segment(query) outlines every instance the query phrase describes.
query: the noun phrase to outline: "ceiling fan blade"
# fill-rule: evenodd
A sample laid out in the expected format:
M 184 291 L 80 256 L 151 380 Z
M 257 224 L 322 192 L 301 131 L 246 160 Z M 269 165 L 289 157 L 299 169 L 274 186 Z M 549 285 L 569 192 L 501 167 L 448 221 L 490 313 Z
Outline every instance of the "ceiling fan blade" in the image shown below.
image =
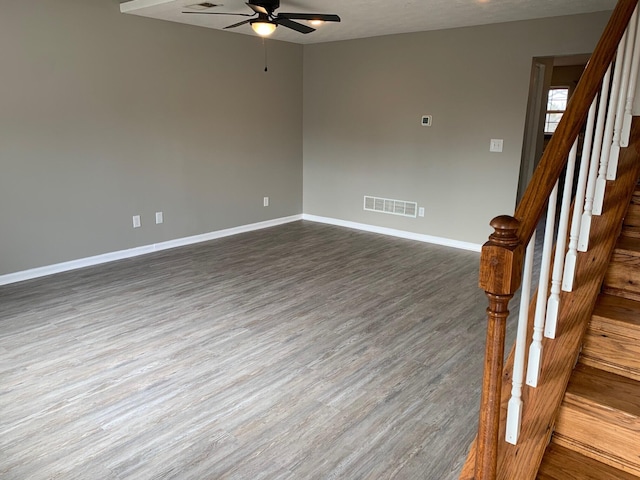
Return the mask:
M 251 22 L 251 20 L 245 20 L 235 24 L 222 28 L 224 29 L 231 29 Z
M 187 14 L 197 14 L 218 15 L 224 15 L 239 16 L 252 17 L 256 14 L 231 13 L 219 12 L 196 11 L 183 11 L 180 13 Z
M 265 7 L 247 2 L 246 4 L 255 12 L 260 14 L 269 15 L 269 12 Z
M 327 22 L 340 22 L 341 18 L 337 15 L 333 14 L 324 14 L 302 13 L 278 13 L 278 18 L 281 18 L 297 20 L 321 20 Z
M 285 18 L 280 18 L 279 16 L 273 21 L 277 24 L 297 31 L 301 33 L 306 34 L 313 32 L 315 29 L 306 25 L 301 24 Z

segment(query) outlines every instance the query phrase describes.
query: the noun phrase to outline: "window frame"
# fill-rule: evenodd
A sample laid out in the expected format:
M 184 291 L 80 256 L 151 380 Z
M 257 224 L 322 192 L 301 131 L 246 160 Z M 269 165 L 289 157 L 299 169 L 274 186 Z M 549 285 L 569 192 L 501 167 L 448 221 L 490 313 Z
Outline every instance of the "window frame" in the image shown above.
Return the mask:
M 570 87 L 565 85 L 557 85 L 549 87 L 547 95 L 547 99 L 545 111 L 544 122 L 543 130 L 545 135 L 551 135 L 555 132 L 555 128 L 551 131 L 546 128 L 549 124 L 549 115 L 560 115 L 558 122 L 553 122 L 554 125 L 555 123 L 556 129 L 567 107 L 570 95 Z M 560 110 L 554 109 L 549 109 L 550 99 L 550 95 L 553 90 L 565 90 L 567 94 L 567 100 L 564 109 Z

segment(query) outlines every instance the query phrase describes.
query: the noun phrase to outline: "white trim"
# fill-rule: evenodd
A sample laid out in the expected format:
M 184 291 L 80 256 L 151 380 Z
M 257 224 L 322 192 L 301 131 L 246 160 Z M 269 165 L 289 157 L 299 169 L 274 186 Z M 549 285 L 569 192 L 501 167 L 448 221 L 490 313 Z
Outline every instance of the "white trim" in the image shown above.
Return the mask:
M 121 13 L 125 13 L 145 8 L 152 7 L 168 3 L 171 3 L 175 0 L 133 0 L 120 4 L 120 9 Z
M 294 216 L 283 217 L 265 221 L 226 229 L 167 241 L 155 244 L 137 247 L 130 249 L 118 251 L 46 266 L 8 274 L 0 275 L 0 286 L 72 270 L 128 258 L 177 247 L 189 245 L 238 234 L 262 229 L 301 220 L 303 216 L 299 214 Z
M 332 218 L 307 214 L 303 214 L 302 219 L 314 222 L 327 224 L 386 235 L 428 243 L 451 247 L 471 251 L 480 252 L 482 245 L 473 243 L 460 241 L 451 239 L 406 231 L 348 221 Z
M 203 242 L 247 232 L 254 231 L 300 220 L 305 220 L 391 236 L 466 250 L 480 252 L 481 245 L 472 243 L 378 226 L 307 214 L 299 214 L 265 221 L 167 241 L 155 244 L 137 247 L 74 260 L 3 275 L 0 275 L 0 286 L 50 275 L 86 267 L 138 256 L 154 252 Z

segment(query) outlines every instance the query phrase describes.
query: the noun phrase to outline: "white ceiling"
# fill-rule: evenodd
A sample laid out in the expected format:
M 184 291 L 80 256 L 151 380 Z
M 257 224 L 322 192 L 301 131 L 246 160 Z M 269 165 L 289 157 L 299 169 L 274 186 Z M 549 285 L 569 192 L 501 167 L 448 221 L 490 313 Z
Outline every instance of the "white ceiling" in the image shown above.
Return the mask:
M 311 33 L 304 35 L 286 28 L 279 26 L 271 38 L 290 42 L 306 44 L 411 32 L 477 25 L 608 10 L 614 9 L 617 0 L 281 0 L 280 12 L 337 13 L 342 19 L 342 23 L 327 23 Z M 206 0 L 131 0 L 120 4 L 121 12 L 216 29 L 239 22 L 248 17 L 213 15 L 193 15 L 180 13 L 188 6 L 199 3 Z M 210 10 L 235 13 L 253 13 L 243 0 L 207 0 L 212 3 L 223 4 Z M 255 35 L 248 24 L 229 31 L 244 34 Z

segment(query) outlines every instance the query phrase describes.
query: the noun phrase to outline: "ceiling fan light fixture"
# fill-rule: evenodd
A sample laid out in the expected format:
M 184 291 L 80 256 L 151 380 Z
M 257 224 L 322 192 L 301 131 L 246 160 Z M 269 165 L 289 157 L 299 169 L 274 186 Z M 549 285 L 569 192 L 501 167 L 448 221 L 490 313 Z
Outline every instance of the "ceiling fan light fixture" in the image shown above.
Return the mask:
M 309 21 L 310 24 L 314 26 L 320 26 L 324 24 L 325 22 L 324 20 L 320 19 L 313 19 Z
M 276 29 L 277 25 L 269 21 L 259 20 L 251 22 L 251 27 L 258 35 L 263 36 L 268 36 L 272 34 Z

